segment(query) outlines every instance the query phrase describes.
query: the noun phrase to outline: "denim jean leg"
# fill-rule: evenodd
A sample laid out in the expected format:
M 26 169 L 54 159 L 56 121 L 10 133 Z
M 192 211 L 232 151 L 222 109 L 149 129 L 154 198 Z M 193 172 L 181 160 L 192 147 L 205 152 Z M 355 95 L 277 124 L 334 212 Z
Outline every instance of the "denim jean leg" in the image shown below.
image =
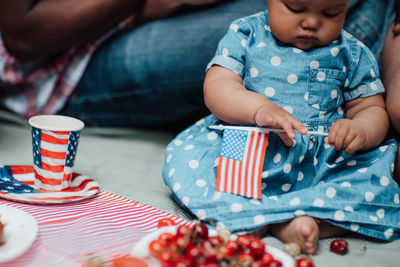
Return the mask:
M 394 0 L 354 0 L 348 11 L 344 27 L 346 31 L 347 31 L 363 42 L 367 46 L 372 50 L 379 64 L 385 35 L 390 24 L 394 18 Z
M 162 127 L 192 122 L 207 112 L 203 102 L 202 87 L 206 66 L 214 55 L 218 42 L 227 31 L 230 23 L 237 18 L 249 15 L 266 9 L 267 5 L 265 1 L 259 0 L 233 0 L 208 8 L 162 20 L 152 22 L 114 37 L 102 45 L 95 54 L 88 67 L 74 94 L 62 113 L 78 117 L 85 121 L 86 125 L 111 126 Z

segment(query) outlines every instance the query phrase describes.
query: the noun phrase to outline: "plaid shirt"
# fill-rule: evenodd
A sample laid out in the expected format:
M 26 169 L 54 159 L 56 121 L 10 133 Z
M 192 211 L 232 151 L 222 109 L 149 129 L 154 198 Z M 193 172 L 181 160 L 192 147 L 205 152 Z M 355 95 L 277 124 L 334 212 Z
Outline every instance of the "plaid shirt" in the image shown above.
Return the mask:
M 0 36 L 0 104 L 8 109 L 24 116 L 28 118 L 34 115 L 41 114 L 53 114 L 60 110 L 74 90 L 84 72 L 89 61 L 98 45 L 111 35 L 117 31 L 132 25 L 132 18 L 128 18 L 114 29 L 94 43 L 81 47 L 76 47 L 72 48 L 63 54 L 53 58 L 45 58 L 33 61 L 26 62 L 18 60 L 8 53 Z

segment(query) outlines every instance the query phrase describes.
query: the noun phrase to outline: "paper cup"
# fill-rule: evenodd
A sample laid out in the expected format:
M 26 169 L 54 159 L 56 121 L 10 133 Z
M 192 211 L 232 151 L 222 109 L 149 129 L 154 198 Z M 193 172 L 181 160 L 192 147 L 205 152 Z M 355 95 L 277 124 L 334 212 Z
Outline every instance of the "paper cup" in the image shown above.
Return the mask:
M 60 191 L 66 188 L 70 187 L 74 163 L 80 132 L 84 127 L 84 123 L 77 119 L 70 117 L 58 115 L 40 115 L 29 118 L 29 123 L 32 128 L 32 135 L 33 155 L 35 179 L 35 188 L 53 191 Z

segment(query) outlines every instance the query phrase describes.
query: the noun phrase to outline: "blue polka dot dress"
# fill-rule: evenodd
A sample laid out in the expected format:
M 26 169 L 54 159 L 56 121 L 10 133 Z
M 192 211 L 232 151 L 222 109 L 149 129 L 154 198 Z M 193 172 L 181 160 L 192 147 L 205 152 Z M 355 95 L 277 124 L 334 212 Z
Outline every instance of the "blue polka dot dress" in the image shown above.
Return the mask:
M 178 203 L 202 220 L 211 221 L 218 227 L 225 227 L 235 232 L 252 231 L 265 225 L 287 221 L 299 216 L 306 215 L 325 220 L 354 232 L 385 240 L 391 240 L 400 238 L 400 191 L 392 176 L 396 147 L 395 140 L 387 140 L 379 147 L 369 151 L 357 152 L 349 155 L 325 144 L 322 136 L 302 135 L 297 134 L 293 146 L 287 148 L 276 134 L 270 132 L 262 174 L 262 199 L 257 199 L 216 191 L 216 175 L 223 133 L 207 126 L 223 123 L 210 114 L 182 132 L 167 146 L 163 170 L 163 178 Z M 331 125 L 337 120 L 345 116 L 344 102 L 384 92 L 376 62 L 368 49 L 359 41 L 344 31 L 339 38 L 328 46 L 306 51 L 279 44 L 270 31 L 266 11 L 233 22 L 224 38 L 220 41 L 216 54 L 208 66 L 219 65 L 232 71 L 241 76 L 247 89 L 265 95 L 307 125 L 309 130 L 328 132 Z

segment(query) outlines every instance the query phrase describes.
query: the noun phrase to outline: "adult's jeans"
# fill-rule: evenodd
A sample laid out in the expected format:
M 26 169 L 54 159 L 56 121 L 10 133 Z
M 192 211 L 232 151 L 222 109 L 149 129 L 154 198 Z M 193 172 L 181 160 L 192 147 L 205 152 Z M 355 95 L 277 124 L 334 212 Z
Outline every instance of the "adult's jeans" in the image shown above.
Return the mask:
M 390 24 L 394 18 L 394 4 L 395 0 L 350 0 L 350 7 L 348 11 L 344 27 L 345 30 L 352 34 L 370 48 L 376 57 L 379 64 L 380 64 L 381 54 L 385 35 Z
M 232 20 L 267 9 L 266 0 L 231 0 L 215 6 L 199 9 L 162 20 L 152 22 L 113 37 L 101 46 L 94 55 L 74 93 L 61 113 L 81 118 L 87 125 L 100 126 L 148 127 L 180 129 L 193 122 L 208 112 L 204 104 L 202 89 L 206 66 L 214 55 L 218 42 L 227 31 Z M 352 2 L 345 28 L 373 49 L 378 57 L 382 46 L 384 34 L 391 18 L 387 15 L 393 11 L 393 0 L 361 0 Z

